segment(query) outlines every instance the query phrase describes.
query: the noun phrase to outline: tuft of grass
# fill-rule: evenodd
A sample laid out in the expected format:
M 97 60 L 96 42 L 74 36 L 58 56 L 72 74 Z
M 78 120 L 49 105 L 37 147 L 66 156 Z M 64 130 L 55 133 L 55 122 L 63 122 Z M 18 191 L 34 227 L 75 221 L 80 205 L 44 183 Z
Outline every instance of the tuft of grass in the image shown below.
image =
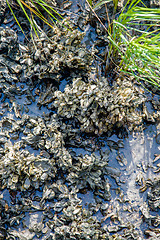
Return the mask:
M 38 37 L 38 32 L 40 32 L 40 25 L 39 27 L 35 19 L 35 16 L 42 20 L 42 21 L 50 27 L 53 28 L 55 21 L 61 23 L 61 20 L 63 20 L 63 17 L 51 6 L 44 0 L 15 0 L 14 3 L 15 4 L 11 4 L 9 0 L 6 0 L 8 6 L 15 19 L 15 20 L 22 31 L 24 35 L 24 31 L 14 12 L 14 5 L 19 6 L 21 10 L 22 10 L 28 21 L 30 25 L 37 37 Z M 69 30 L 70 26 L 68 23 L 68 29 L 65 25 L 63 26 Z M 44 13 L 41 12 L 43 11 Z
M 119 60 L 120 57 L 119 65 L 120 71 L 127 73 L 137 79 L 137 81 L 147 83 L 147 82 L 160 90 L 160 27 L 160 9 L 155 9 L 147 8 L 144 4 L 142 8 L 137 5 L 140 3 L 144 3 L 140 0 L 134 0 L 129 4 L 130 1 L 128 0 L 126 6 L 117 19 L 113 20 L 112 26 L 109 29 L 110 51 L 110 58 Z M 139 26 L 144 27 L 141 30 Z

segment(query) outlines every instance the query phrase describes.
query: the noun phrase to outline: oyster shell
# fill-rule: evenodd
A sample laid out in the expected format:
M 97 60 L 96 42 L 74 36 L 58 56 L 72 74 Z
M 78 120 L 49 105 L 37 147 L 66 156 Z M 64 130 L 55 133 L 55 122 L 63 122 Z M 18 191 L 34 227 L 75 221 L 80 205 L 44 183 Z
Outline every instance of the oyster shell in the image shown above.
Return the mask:
M 119 81 L 112 90 L 106 78 L 102 77 L 99 81 L 86 83 L 80 78 L 74 78 L 72 85 L 67 85 L 63 93 L 59 91 L 55 91 L 54 95 L 55 97 L 54 105 L 57 109 L 59 115 L 65 118 L 76 118 L 81 126 L 81 130 L 86 132 L 98 134 L 112 130 L 115 126 L 119 127 L 124 126 L 128 126 L 131 128 L 142 123 L 143 119 L 143 112 L 138 111 L 145 99 L 140 93 L 138 89 L 134 88 L 131 82 L 126 82 L 128 81 L 123 79 L 123 82 L 120 78 Z

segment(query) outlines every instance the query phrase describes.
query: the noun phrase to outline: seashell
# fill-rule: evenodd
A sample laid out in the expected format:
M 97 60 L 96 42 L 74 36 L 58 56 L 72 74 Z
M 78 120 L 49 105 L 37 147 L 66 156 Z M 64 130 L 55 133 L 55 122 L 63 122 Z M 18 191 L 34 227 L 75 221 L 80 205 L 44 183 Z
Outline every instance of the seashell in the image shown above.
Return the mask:
M 26 189 L 29 189 L 31 184 L 29 178 L 26 178 L 26 179 L 23 186 L 25 190 Z

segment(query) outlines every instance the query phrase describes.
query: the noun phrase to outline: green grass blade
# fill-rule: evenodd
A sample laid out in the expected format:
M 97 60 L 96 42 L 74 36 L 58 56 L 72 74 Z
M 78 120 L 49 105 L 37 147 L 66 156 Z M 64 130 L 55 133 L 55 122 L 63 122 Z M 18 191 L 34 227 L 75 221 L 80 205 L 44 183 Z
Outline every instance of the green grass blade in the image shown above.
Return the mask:
M 34 25 L 28 15 L 21 2 L 21 0 L 17 0 L 17 2 L 23 11 L 31 26 L 32 26 L 35 33 L 38 38 L 38 35 Z
M 22 0 L 21 1 L 31 12 L 32 14 L 32 12 L 38 17 L 45 23 L 51 27 L 52 28 L 53 27 L 48 21 L 41 13 L 39 10 L 38 12 L 33 9 L 33 8 L 28 5 Z
M 103 5 L 107 3 L 113 1 L 111 0 L 103 0 L 101 1 L 100 1 L 96 4 L 93 6 L 94 11 L 95 10 L 102 6 Z M 88 0 L 88 2 L 89 2 L 89 1 Z
M 54 19 L 61 24 L 61 21 L 60 21 L 53 15 L 51 11 L 52 11 L 58 15 L 62 20 L 63 18 L 55 9 L 50 6 L 45 2 L 42 0 L 35 0 L 37 3 L 38 4 L 45 10 L 48 14 L 49 15 Z M 70 31 L 70 29 L 69 29 L 64 25 L 63 25 L 66 29 Z M 69 25 L 70 24 L 66 22 L 71 29 L 73 28 Z M 50 12 L 48 9 L 48 8 L 51 10 Z
M 88 0 L 89 5 L 92 7 L 93 7 L 92 4 L 92 0 Z
M 9 0 L 6 0 L 6 2 L 15 20 L 17 24 L 21 30 L 25 37 L 26 37 L 24 32 L 17 18 L 14 13 L 12 8 L 8 1 Z

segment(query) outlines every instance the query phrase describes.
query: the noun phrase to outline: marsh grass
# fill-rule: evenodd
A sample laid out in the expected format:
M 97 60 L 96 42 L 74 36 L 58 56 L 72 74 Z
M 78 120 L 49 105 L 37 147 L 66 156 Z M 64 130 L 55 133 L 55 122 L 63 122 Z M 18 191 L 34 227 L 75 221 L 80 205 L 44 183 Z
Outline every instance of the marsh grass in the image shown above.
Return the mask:
M 119 70 L 130 75 L 137 79 L 137 81 L 142 82 L 148 83 L 152 85 L 160 90 L 160 9 L 154 9 L 148 8 L 144 5 L 142 8 L 138 6 L 139 3 L 143 4 L 141 0 L 133 0 L 128 6 L 129 0 L 123 10 L 117 19 L 113 20 L 112 25 L 109 29 L 110 51 L 109 55 L 112 59 L 116 59 L 120 58 L 119 65 Z
M 108 20 L 108 30 L 103 23 L 101 23 L 107 32 L 110 43 L 108 57 L 110 65 L 105 68 L 108 69 L 113 63 L 121 72 L 126 73 L 133 77 L 142 84 L 144 83 L 148 83 L 160 90 L 160 9 L 147 8 L 144 3 L 140 0 L 128 0 L 126 4 L 121 12 L 117 18 L 112 21 Z M 95 11 L 96 9 L 101 7 L 105 4 L 112 1 L 108 0 L 101 0 L 96 4 L 94 6 L 92 0 L 88 0 L 88 4 L 99 21 L 101 22 Z M 113 0 L 114 8 L 114 12 L 116 11 L 118 4 L 118 0 Z
M 56 22 L 62 23 L 63 17 L 55 10 L 53 6 L 49 5 L 45 0 L 16 0 L 12 3 L 8 0 L 6 0 L 8 6 L 15 19 L 15 20 L 23 33 L 24 35 L 24 30 L 21 25 L 21 24 L 18 19 L 14 10 L 14 8 L 18 6 L 23 12 L 31 27 L 31 28 L 38 38 L 38 33 L 41 31 L 39 26 L 35 18 L 36 17 L 42 20 L 42 22 L 49 26 L 49 27 L 53 28 L 54 24 L 56 24 Z M 65 29 L 66 27 L 69 31 L 70 30 L 70 26 L 69 23 L 67 28 L 64 24 Z

